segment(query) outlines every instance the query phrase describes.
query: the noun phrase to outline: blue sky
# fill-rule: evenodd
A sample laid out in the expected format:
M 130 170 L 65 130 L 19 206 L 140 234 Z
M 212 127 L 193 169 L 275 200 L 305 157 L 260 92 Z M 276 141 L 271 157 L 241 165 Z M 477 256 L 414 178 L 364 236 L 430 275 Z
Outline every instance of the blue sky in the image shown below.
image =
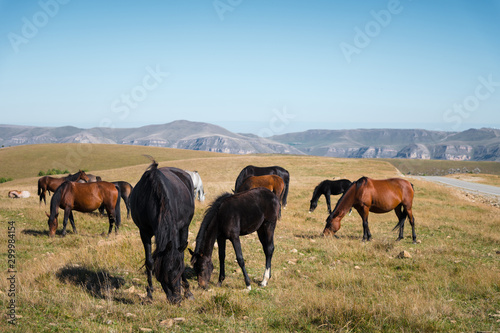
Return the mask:
M 180 119 L 218 124 L 236 132 L 250 132 L 265 136 L 310 129 L 377 128 L 423 128 L 455 131 L 475 127 L 500 127 L 500 1 L 423 0 L 357 1 L 312 0 L 308 1 L 215 0 L 203 1 L 188 0 L 136 1 L 52 0 L 32 1 L 0 0 L 0 123 L 38 126 L 129 127 L 165 123 Z

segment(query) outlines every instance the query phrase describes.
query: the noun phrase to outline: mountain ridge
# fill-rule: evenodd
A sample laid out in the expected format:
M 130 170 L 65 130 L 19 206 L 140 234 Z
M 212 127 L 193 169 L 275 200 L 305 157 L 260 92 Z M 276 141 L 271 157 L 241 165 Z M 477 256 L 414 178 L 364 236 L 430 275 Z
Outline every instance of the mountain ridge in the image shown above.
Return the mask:
M 264 138 L 248 133 L 234 133 L 220 126 L 207 123 L 178 120 L 170 123 L 149 125 L 135 128 L 109 128 L 97 127 L 85 129 L 72 126 L 44 127 L 13 125 L 0 125 L 0 146 L 9 146 L 46 143 L 90 143 L 125 144 L 209 151 L 236 154 L 266 153 L 308 155 L 347 158 L 398 158 L 489 161 L 500 161 L 500 130 L 490 128 L 470 129 L 460 132 L 435 131 L 419 129 L 370 129 L 330 130 L 314 129 L 301 132 L 290 133 Z

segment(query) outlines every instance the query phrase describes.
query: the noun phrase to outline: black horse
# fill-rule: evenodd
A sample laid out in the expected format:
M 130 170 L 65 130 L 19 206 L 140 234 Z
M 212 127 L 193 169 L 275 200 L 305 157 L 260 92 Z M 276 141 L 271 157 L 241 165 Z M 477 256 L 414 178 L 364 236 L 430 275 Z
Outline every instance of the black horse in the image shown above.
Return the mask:
M 266 259 L 265 272 L 260 286 L 266 286 L 271 274 L 271 261 L 274 250 L 274 231 L 279 214 L 280 206 L 278 197 L 267 188 L 256 188 L 235 194 L 226 193 L 218 197 L 206 211 L 196 239 L 196 247 L 194 252 L 190 251 L 192 256 L 191 262 L 198 277 L 199 287 L 206 288 L 209 282 L 213 268 L 212 255 L 215 241 L 217 238 L 220 266 L 219 287 L 225 278 L 225 261 L 226 239 L 230 240 L 233 245 L 239 265 L 243 273 L 247 289 L 251 290 L 250 279 L 245 268 L 239 236 L 257 232 L 265 254 Z
M 115 185 L 120 188 L 121 197 L 123 200 L 126 206 L 127 212 L 127 218 L 130 218 L 130 196 L 133 189 L 133 187 L 130 183 L 123 181 L 116 181 L 111 183 L 115 184 Z M 104 206 L 99 207 L 99 212 L 104 215 Z
M 189 225 L 194 214 L 193 184 L 189 175 L 182 170 L 171 167 L 158 168 L 158 164 L 154 161 L 134 188 L 130 197 L 131 214 L 134 222 L 139 228 L 141 238 L 145 251 L 145 263 L 148 281 L 147 294 L 148 298 L 152 299 L 153 288 L 152 283 L 152 272 L 154 272 L 156 279 L 160 282 L 168 300 L 172 303 L 180 303 L 182 299 L 181 290 L 181 277 L 185 298 L 194 298 L 189 289 L 189 284 L 185 275 L 184 252 L 187 246 L 188 232 Z M 155 236 L 156 249 L 151 256 L 151 236 Z
M 325 180 L 320 183 L 314 190 L 312 198 L 310 202 L 310 207 L 309 212 L 313 212 L 316 208 L 318 203 L 319 198 L 323 195 L 325 196 L 328 210 L 329 213 L 331 213 L 331 206 L 330 195 L 336 195 L 343 194 L 350 187 L 352 183 L 349 179 L 341 179 L 339 180 Z
M 285 185 L 281 205 L 285 208 L 287 204 L 287 198 L 289 189 L 289 185 L 290 177 L 289 172 L 285 169 L 281 167 L 277 166 L 265 167 L 257 167 L 252 165 L 248 165 L 241 171 L 236 180 L 235 185 L 235 190 L 236 192 L 249 176 L 275 175 L 279 175 L 283 180 Z

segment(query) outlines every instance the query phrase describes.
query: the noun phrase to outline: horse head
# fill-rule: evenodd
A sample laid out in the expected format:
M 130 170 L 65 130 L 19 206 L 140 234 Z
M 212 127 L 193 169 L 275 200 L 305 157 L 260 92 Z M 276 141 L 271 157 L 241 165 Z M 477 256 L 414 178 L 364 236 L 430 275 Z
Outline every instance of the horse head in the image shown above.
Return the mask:
M 317 200 L 311 200 L 310 203 L 309 213 L 311 213 L 316 209 L 318 202 Z
M 200 288 L 207 289 L 211 276 L 214 267 L 210 256 L 206 256 L 202 253 L 194 253 L 190 248 L 189 251 L 192 256 L 191 262 L 198 278 L 198 283 Z
M 57 229 L 58 227 L 58 213 L 54 214 L 54 217 L 53 217 L 46 212 L 46 214 L 48 218 L 49 233 L 49 237 L 54 237 Z
M 79 170 L 78 173 L 79 173 L 79 177 L 78 180 L 81 180 L 79 179 L 86 181 L 84 182 L 89 182 L 89 178 L 86 174 L 85 171 L 81 170 Z
M 341 217 L 338 215 L 334 217 L 333 213 L 329 215 L 329 216 L 326 220 L 326 225 L 323 232 L 323 235 L 328 236 L 336 235 L 334 234 L 340 229 L 341 225 L 340 220 L 341 222 Z

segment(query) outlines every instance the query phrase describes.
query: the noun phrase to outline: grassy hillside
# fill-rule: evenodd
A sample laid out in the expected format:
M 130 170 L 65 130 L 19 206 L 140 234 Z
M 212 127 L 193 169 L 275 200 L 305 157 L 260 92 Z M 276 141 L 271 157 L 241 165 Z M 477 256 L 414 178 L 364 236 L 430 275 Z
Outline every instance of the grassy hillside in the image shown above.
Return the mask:
M 394 214 L 370 215 L 371 242 L 363 243 L 361 221 L 357 213 L 345 217 L 337 239 L 320 237 L 326 216 L 326 205 L 323 197 L 314 213 L 307 213 L 313 187 L 322 180 L 333 177 L 344 177 L 354 180 L 363 175 L 380 179 L 399 175 L 392 165 L 384 161 L 322 158 L 310 156 L 237 156 L 157 148 L 131 147 L 126 159 L 117 147 L 98 146 L 90 158 L 83 159 L 80 167 L 95 170 L 105 179 L 123 179 L 135 184 L 149 164 L 142 153 L 154 155 L 161 165 L 198 170 L 205 184 L 208 200 L 202 204 L 196 201 L 196 211 L 190 228 L 189 247 L 194 248 L 194 242 L 206 206 L 220 193 L 231 190 L 238 172 L 246 165 L 281 165 L 291 172 L 289 204 L 277 226 L 271 279 L 267 288 L 257 286 L 264 271 L 264 255 L 256 234 L 241 237 L 246 266 L 252 281 L 252 291 L 247 291 L 231 245 L 227 246 L 226 279 L 221 287 L 212 286 L 208 291 L 198 289 L 196 279 L 189 279 L 196 300 L 183 302 L 181 306 L 169 305 L 159 283 L 155 282 L 154 301 L 144 305 L 146 282 L 143 250 L 137 229 L 131 220 L 124 219 L 120 235 L 107 238 L 100 235 L 107 229 L 107 220 L 94 214 L 74 213 L 79 233 L 51 239 L 47 237 L 47 207 L 38 205 L 38 198 L 9 200 L 6 195 L 9 189 L 36 191 L 36 178 L 31 174 L 0 185 L 0 219 L 4 225 L 0 243 L 0 260 L 7 266 L 7 225 L 14 220 L 16 231 L 16 298 L 19 332 L 62 331 L 66 332 L 209 331 L 234 332 L 302 331 L 367 332 L 460 332 L 500 330 L 500 240 L 498 208 L 471 201 L 459 191 L 414 179 L 416 194 L 414 208 L 419 244 L 412 244 L 408 225 L 404 240 L 396 243 L 397 234 L 391 230 L 397 222 Z M 17 167 L 36 171 L 51 167 L 49 162 L 40 163 L 41 157 L 33 150 L 18 154 Z M 5 278 L 0 280 L 1 307 L 6 310 L 8 282 Z M 216 250 L 212 283 L 217 281 L 219 263 Z M 413 258 L 398 259 L 398 253 L 408 251 Z M 2 166 L 2 172 L 19 172 Z M 186 263 L 190 269 L 189 256 L 186 251 Z M 66 145 L 57 146 L 63 153 Z
M 125 145 L 99 144 L 41 144 L 4 148 L 0 149 L 0 177 L 17 179 L 36 176 L 40 170 L 54 169 L 67 170 L 75 174 L 80 168 L 93 172 L 147 163 L 148 159 L 142 155 L 152 155 L 160 162 L 187 158 L 191 159 L 196 158 L 221 157 L 226 155 L 216 153 L 162 148 Z

